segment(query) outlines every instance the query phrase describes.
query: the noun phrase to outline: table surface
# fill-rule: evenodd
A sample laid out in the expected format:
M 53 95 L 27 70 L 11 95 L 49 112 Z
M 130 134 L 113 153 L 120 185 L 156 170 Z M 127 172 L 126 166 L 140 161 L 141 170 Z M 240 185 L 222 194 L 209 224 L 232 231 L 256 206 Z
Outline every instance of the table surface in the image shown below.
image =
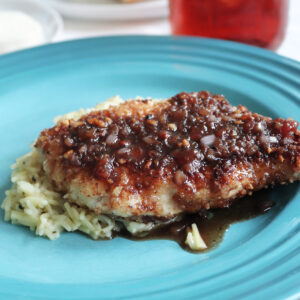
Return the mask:
M 141 34 L 144 35 L 167 35 L 171 34 L 169 22 L 167 18 L 163 19 L 155 19 L 131 21 L 112 21 L 108 22 L 94 21 L 86 21 L 71 19 L 64 19 L 64 30 L 56 37 L 55 41 L 61 41 L 80 38 L 100 36 L 115 35 Z M 286 36 L 281 46 L 276 52 L 281 55 L 300 61 L 300 0 L 290 0 L 289 17 Z

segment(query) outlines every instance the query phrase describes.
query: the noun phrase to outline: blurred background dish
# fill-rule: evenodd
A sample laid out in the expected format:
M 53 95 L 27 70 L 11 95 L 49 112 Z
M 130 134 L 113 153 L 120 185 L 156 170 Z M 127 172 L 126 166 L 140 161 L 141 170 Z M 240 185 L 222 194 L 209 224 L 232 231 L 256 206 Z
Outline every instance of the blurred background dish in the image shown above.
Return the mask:
M 0 54 L 18 50 L 51 42 L 62 29 L 63 27 L 63 22 L 61 17 L 54 9 L 40 1 L 36 0 L 0 0 Z
M 173 34 L 182 35 L 209 37 L 236 41 L 274 50 L 276 50 L 284 39 L 287 22 L 289 0 L 264 0 L 260 1 L 254 0 L 218 0 L 214 1 L 208 0 L 169 0 L 170 8 L 170 21 Z
M 168 0 L 138 0 L 133 1 L 99 0 L 45 0 L 45 2 L 49 3 L 63 15 L 67 17 L 72 18 L 94 20 L 134 20 L 152 18 L 157 18 L 166 17 L 168 14 Z

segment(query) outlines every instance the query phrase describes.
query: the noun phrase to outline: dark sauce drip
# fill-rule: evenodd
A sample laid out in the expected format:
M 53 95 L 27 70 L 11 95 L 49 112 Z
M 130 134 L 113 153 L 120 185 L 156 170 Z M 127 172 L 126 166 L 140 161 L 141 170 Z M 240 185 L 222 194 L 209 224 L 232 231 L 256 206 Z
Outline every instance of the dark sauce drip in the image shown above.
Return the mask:
M 216 248 L 222 241 L 226 230 L 234 223 L 251 219 L 263 214 L 270 210 L 274 203 L 269 198 L 269 190 L 262 190 L 257 192 L 252 196 L 247 196 L 241 199 L 239 199 L 228 208 L 220 208 L 208 210 L 202 210 L 198 213 L 185 215 L 182 220 L 153 230 L 145 236 L 134 237 L 124 230 L 118 235 L 128 239 L 138 241 L 160 239 L 164 239 L 176 241 L 184 250 L 194 253 L 205 252 Z M 207 246 L 207 249 L 198 251 L 191 250 L 185 243 L 188 228 L 194 223 L 198 224 L 197 225 L 200 233 Z

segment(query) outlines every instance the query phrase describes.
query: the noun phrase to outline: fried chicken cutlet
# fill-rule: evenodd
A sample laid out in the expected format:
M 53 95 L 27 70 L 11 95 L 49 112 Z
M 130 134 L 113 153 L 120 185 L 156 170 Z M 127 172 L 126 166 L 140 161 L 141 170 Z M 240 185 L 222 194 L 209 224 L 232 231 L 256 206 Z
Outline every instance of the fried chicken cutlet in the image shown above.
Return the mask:
M 131 100 L 104 110 L 91 112 L 76 120 L 62 120 L 54 127 L 43 131 L 37 141 L 35 146 L 39 151 L 45 173 L 54 185 L 56 190 L 63 194 L 66 200 L 91 210 L 98 214 L 105 214 L 140 220 L 148 217 L 164 219 L 170 219 L 181 213 L 190 212 L 219 207 L 228 207 L 233 200 L 275 183 L 285 183 L 300 180 L 300 135 L 297 122 L 290 119 L 273 119 L 251 112 L 244 106 L 233 107 L 222 95 L 214 95 L 205 91 L 195 93 L 181 93 L 164 101 L 142 100 Z

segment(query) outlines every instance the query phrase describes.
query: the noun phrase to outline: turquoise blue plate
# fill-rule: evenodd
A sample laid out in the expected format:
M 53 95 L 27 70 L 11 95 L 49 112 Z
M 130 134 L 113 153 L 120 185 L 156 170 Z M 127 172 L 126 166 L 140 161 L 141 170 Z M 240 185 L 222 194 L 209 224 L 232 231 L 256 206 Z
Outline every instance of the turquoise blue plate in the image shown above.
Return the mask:
M 51 45 L 0 57 L 0 127 L 1 131 L 0 158 L 0 199 L 4 199 L 4 191 L 10 187 L 10 166 L 16 158 L 29 151 L 29 145 L 45 127 L 53 126 L 52 117 L 83 107 L 89 107 L 111 96 L 118 94 L 125 98 L 139 96 L 165 98 L 182 91 L 210 90 L 215 93 L 222 93 L 234 104 L 244 104 L 252 110 L 268 116 L 300 119 L 300 64 L 296 62 L 261 49 L 224 41 L 191 38 L 127 36 L 90 39 Z M 300 193 L 299 184 L 295 183 L 287 186 L 273 188 L 270 196 L 278 203 L 270 212 L 257 218 L 231 226 L 218 249 L 202 254 L 193 254 L 183 251 L 175 242 L 164 240 L 136 242 L 120 238 L 109 241 L 94 241 L 79 233 L 65 233 L 55 242 L 36 236 L 25 227 L 11 225 L 3 221 L 3 211 L 0 217 L 0 299 L 138 299 L 286 299 L 300 299 Z

